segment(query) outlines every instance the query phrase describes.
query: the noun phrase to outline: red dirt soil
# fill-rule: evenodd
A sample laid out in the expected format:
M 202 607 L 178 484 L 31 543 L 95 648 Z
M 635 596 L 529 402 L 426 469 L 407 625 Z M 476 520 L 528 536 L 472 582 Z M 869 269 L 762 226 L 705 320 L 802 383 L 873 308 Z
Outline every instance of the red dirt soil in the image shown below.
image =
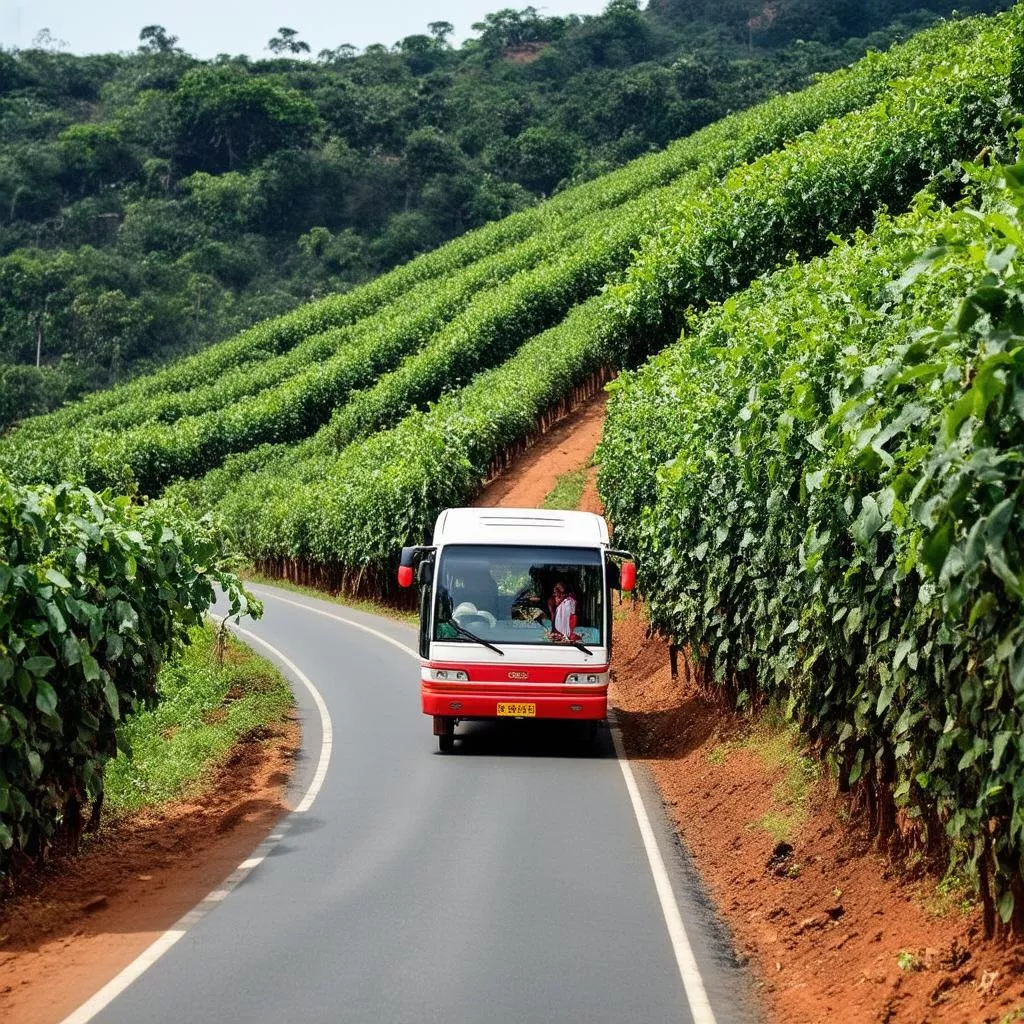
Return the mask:
M 77 858 L 52 861 L 45 871 L 22 881 L 13 896 L 0 907 L 0 1019 L 9 1024 L 46 1024 L 64 1019 L 220 884 L 263 839 L 285 809 L 283 795 L 299 746 L 298 722 L 292 722 L 239 743 L 220 767 L 208 790 L 201 797 L 126 816 L 102 828 Z
M 667 643 L 651 636 L 638 604 L 617 627 L 613 701 L 630 756 L 647 766 L 729 929 L 740 958 L 749 962 L 767 1019 L 788 1024 L 903 1022 L 922 1024 L 1010 1023 L 1024 1018 L 1024 945 L 982 942 L 980 912 L 929 913 L 938 879 L 926 876 L 914 880 L 872 849 L 855 825 L 848 824 L 849 805 L 826 779 L 811 787 L 804 823 L 791 835 L 792 852 L 779 869 L 769 865 L 776 843 L 756 822 L 779 807 L 774 790 L 784 772 L 769 768 L 757 753 L 741 745 L 731 750 L 721 744 L 747 733 L 751 721 L 695 687 L 684 672 L 672 680 Z M 538 506 L 561 474 L 590 464 L 603 425 L 604 403 L 599 398 L 547 434 L 515 467 L 487 487 L 477 505 Z M 591 469 L 580 508 L 601 513 L 595 469 Z

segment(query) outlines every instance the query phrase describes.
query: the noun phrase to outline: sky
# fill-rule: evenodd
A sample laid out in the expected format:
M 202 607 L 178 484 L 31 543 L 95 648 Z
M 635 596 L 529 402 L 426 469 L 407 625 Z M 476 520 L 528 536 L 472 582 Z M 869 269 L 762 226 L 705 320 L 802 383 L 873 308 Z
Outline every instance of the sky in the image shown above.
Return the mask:
M 0 0 L 0 47 L 28 48 L 44 28 L 70 53 L 90 53 L 135 50 L 141 27 L 157 23 L 179 38 L 179 47 L 203 59 L 222 53 L 266 56 L 265 45 L 281 26 L 295 28 L 314 53 L 346 43 L 362 48 L 374 42 L 389 46 L 405 36 L 425 32 L 429 21 L 447 21 L 455 25 L 454 44 L 473 34 L 471 26 L 487 13 L 510 7 L 520 9 L 531 4 L 531 0 L 333 0 L 252 0 L 238 5 L 210 0 Z M 601 13 L 608 0 L 532 0 L 532 4 L 545 16 Z

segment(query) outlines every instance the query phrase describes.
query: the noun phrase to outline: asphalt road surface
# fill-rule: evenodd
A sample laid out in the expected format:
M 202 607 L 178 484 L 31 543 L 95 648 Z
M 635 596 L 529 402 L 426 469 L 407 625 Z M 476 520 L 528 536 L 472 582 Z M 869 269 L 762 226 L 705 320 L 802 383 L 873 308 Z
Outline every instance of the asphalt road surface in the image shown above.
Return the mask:
M 595 746 L 586 747 L 572 726 L 540 723 L 463 724 L 454 755 L 438 754 L 429 719 L 419 711 L 418 664 L 404 647 L 415 648 L 415 633 L 405 626 L 301 595 L 260 586 L 266 617 L 242 625 L 276 649 L 293 679 L 303 724 L 303 753 L 288 795 L 292 812 L 229 886 L 204 903 L 165 944 L 109 988 L 72 1019 L 123 1022 L 289 1021 L 500 1024 L 507 1022 L 694 1022 L 726 1024 L 753 1020 L 748 979 L 732 961 L 711 909 L 669 827 L 653 786 L 637 771 L 639 794 L 666 870 L 660 889 L 610 733 L 603 730 Z M 677 907 L 686 948 L 669 927 Z M 323 695 L 319 706 L 299 672 Z

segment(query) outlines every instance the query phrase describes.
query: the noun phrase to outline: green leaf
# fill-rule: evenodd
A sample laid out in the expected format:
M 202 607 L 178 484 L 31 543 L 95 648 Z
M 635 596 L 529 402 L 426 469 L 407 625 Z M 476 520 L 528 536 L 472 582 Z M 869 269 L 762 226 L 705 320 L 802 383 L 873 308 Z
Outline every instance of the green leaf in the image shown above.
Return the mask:
M 922 545 L 922 559 L 935 577 L 939 576 L 952 544 L 954 532 L 954 525 L 952 519 L 944 519 L 925 539 Z
M 882 517 L 875 498 L 867 494 L 862 500 L 861 510 L 851 529 L 855 541 L 862 547 L 866 547 L 882 525 Z
M 848 782 L 851 786 L 857 782 L 861 777 L 864 769 L 864 750 L 860 747 L 857 751 L 850 773 Z
M 119 699 L 116 688 L 112 680 L 108 677 L 103 680 L 103 692 L 108 707 L 114 719 L 119 721 L 120 717 Z
M 876 715 L 881 716 L 891 703 L 895 692 L 895 686 L 888 685 L 883 687 L 879 694 L 876 706 Z
M 37 680 L 36 687 L 35 703 L 37 708 L 45 714 L 53 714 L 56 709 L 58 701 L 56 692 L 52 686 L 44 680 Z
M 45 578 L 56 586 L 61 589 L 69 589 L 71 585 L 70 581 L 60 572 L 57 569 L 49 568 L 45 572 Z
M 969 614 L 968 627 L 973 628 L 980 619 L 987 615 L 998 607 L 998 600 L 992 592 L 988 591 L 975 601 Z
M 993 754 L 991 766 L 993 771 L 998 771 L 1003 755 L 1010 740 L 1014 738 L 1014 733 L 1007 731 L 1002 731 L 997 733 L 993 741 Z
M 99 679 L 101 673 L 99 664 L 93 655 L 86 651 L 81 650 L 81 662 L 84 675 L 86 680 L 91 682 Z
M 37 676 L 44 676 L 52 670 L 56 666 L 56 662 L 52 657 L 39 655 L 27 659 L 24 663 L 24 668 L 30 673 Z
M 1013 516 L 1016 499 L 1011 497 L 1004 500 L 998 504 L 988 516 L 985 525 L 985 534 L 987 543 L 995 548 L 1000 547 Z
M 893 669 L 895 670 L 899 668 L 915 645 L 915 641 L 912 637 L 898 642 L 893 661 Z
M 43 764 L 42 759 L 36 750 L 30 749 L 26 755 L 31 776 L 34 781 L 41 776 L 43 769 Z
M 998 901 L 998 911 L 1000 919 L 1003 924 L 1008 924 L 1012 917 L 1015 903 L 1014 896 L 1011 890 L 1007 889 L 1000 897 Z

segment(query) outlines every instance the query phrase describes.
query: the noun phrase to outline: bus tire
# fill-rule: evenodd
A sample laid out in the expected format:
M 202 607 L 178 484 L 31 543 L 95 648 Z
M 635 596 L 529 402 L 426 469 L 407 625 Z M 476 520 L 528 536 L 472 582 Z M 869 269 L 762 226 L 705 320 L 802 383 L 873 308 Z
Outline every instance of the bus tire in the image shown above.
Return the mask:
M 448 732 L 438 736 L 438 748 L 441 753 L 448 754 L 454 752 L 454 745 L 455 737 L 453 732 Z

